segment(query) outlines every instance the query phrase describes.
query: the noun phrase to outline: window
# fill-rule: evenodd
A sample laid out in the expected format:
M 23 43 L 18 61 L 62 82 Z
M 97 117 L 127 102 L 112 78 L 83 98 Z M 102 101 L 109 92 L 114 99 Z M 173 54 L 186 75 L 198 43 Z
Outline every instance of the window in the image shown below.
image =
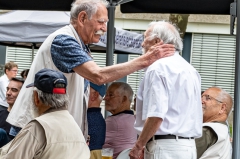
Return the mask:
M 208 88 L 212 86 L 217 86 L 222 88 L 232 95 L 234 98 L 234 89 L 235 67 L 235 47 L 236 43 L 235 36 L 226 35 L 204 34 L 197 34 L 193 33 L 192 50 L 192 54 L 191 63 L 197 70 L 200 73 L 202 81 L 202 90 L 206 90 Z

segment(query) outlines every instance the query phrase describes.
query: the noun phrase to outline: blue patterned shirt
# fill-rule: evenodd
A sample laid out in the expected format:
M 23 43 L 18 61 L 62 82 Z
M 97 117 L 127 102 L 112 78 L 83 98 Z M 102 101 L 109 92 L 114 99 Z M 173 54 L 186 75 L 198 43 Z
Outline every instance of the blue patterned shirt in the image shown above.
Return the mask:
M 81 47 L 77 41 L 77 40 L 72 37 L 68 35 L 61 35 L 63 34 L 56 36 L 52 43 L 51 48 L 51 54 L 53 62 L 57 68 L 61 71 L 65 73 L 72 73 L 74 72 L 73 69 L 74 68 L 84 63 L 92 60 L 92 59 L 88 54 L 90 51 L 86 45 L 85 46 L 81 40 L 82 46 L 84 48 L 81 48 Z M 86 89 L 89 83 L 89 81 L 85 79 L 84 82 L 84 91 L 86 91 Z

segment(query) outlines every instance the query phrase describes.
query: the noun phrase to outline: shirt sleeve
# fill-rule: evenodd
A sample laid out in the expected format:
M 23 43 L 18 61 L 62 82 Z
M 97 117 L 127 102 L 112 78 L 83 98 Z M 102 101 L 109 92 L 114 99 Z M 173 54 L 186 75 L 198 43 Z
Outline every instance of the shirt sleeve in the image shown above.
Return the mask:
M 145 75 L 144 89 L 143 94 L 143 110 L 142 119 L 145 120 L 149 117 L 158 117 L 164 119 L 166 112 L 167 114 L 168 108 L 168 92 L 166 78 L 159 72 L 155 70 L 152 70 Z
M 36 121 L 32 121 L 34 122 L 30 122 L 26 127 L 22 129 L 12 142 L 8 150 L 5 158 L 8 159 L 27 159 L 38 158 L 41 154 L 42 153 L 45 146 L 46 146 L 46 142 L 45 133 L 43 127 Z
M 6 87 L 8 86 L 8 82 L 5 81 L 4 78 L 5 75 L 3 75 L 0 79 L 0 97 L 2 101 L 2 102 L 6 103 L 6 96 L 7 88 Z
M 88 53 L 81 48 L 79 43 L 73 37 L 66 35 L 60 35 L 56 36 L 52 43 L 51 48 L 51 54 L 53 62 L 57 68 L 61 71 L 65 73 L 69 73 L 74 72 L 73 69 L 74 68 L 88 61 L 91 61 L 92 59 L 88 54 Z
M 216 133 L 211 129 L 213 128 L 207 127 L 203 127 L 202 136 L 203 137 L 195 139 L 197 151 L 197 158 L 199 159 L 202 155 L 210 146 L 214 145 L 217 141 L 217 137 Z

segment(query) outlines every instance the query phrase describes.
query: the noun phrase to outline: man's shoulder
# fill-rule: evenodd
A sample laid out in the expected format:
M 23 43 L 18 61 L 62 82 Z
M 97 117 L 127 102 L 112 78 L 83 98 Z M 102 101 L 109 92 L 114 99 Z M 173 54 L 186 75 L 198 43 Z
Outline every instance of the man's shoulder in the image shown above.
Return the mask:
M 185 72 L 186 73 L 193 72 L 197 72 L 197 70 L 188 62 L 181 56 L 177 53 L 176 53 L 172 56 L 163 58 L 156 61 L 151 65 L 148 67 L 146 72 L 154 71 L 167 72 L 171 74 L 177 74 Z
M 202 130 L 204 134 L 213 134 L 214 130 L 209 126 L 203 126 L 203 130 Z
M 64 43 L 70 44 L 68 43 L 72 44 L 70 43 L 74 44 L 78 44 L 79 45 L 76 39 L 73 37 L 69 35 L 65 34 L 60 34 L 56 35 L 56 36 L 53 41 L 53 44 L 66 44 Z
M 6 74 L 2 75 L 0 78 L 0 82 L 8 80 L 7 79 L 7 78 Z
M 33 135 L 33 134 L 37 134 L 41 132 L 44 132 L 44 128 L 42 126 L 38 121 L 34 120 L 31 121 L 23 127 L 19 133 L 20 134 L 24 134 L 29 133 Z
M 117 114 L 110 117 L 109 120 L 113 121 L 113 120 L 118 123 L 125 123 L 127 120 L 127 122 L 131 122 L 133 119 L 135 122 L 135 118 L 134 114 L 126 113 L 119 113 L 121 114 Z
M 206 122 L 208 123 L 203 123 L 203 127 L 207 128 L 208 127 L 212 128 L 212 129 L 216 127 L 219 128 L 227 128 L 227 123 L 225 122 Z

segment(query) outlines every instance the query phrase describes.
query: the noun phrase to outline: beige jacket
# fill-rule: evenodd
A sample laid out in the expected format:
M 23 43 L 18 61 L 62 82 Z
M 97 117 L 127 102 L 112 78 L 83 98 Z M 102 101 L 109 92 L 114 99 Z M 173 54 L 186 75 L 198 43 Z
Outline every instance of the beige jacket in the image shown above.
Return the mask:
M 201 159 L 231 159 L 232 155 L 232 147 L 230 141 L 229 133 L 228 132 L 228 128 L 226 125 L 219 123 L 203 123 L 203 126 L 208 126 L 212 128 L 216 134 L 217 134 L 218 138 L 217 142 L 206 150 L 200 158 Z
M 24 158 L 31 159 L 33 158 L 38 159 L 90 159 L 90 152 L 82 133 L 79 127 L 74 120 L 67 110 L 58 110 L 60 111 L 53 110 L 39 117 L 27 124 L 11 142 L 0 149 L 0 159 L 22 159 Z
M 57 111 L 50 113 L 45 114 L 35 119 L 36 120 L 42 125 L 45 131 L 45 134 L 47 143 L 45 148 L 44 149 L 40 158 L 43 159 L 89 159 L 90 157 L 90 151 L 88 147 L 81 131 L 79 127 L 74 120 L 67 110 L 63 110 L 61 111 Z

